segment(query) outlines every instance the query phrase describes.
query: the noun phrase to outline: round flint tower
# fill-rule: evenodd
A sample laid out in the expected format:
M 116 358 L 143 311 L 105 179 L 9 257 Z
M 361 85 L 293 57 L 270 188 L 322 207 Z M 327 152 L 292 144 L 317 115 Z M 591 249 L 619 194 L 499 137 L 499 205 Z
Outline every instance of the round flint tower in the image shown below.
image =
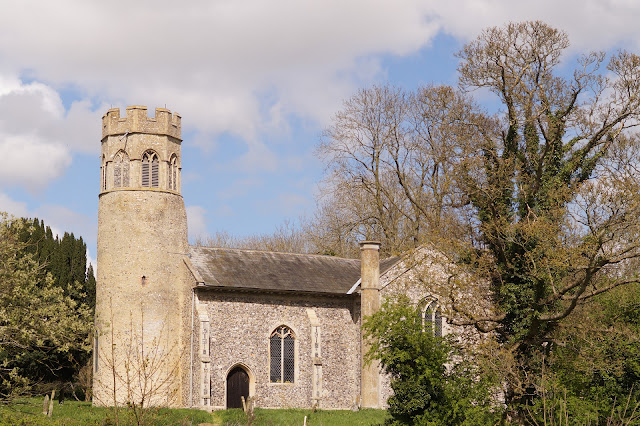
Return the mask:
M 181 137 L 181 117 L 158 107 L 154 117 L 148 117 L 145 106 L 131 106 L 126 109 L 126 116 L 121 118 L 119 108 L 111 109 L 102 117 L 102 147 L 98 229 L 96 308 L 96 335 L 94 353 L 94 405 L 108 405 L 145 402 L 150 405 L 180 405 L 182 398 L 182 346 L 184 318 L 181 310 L 189 291 L 185 288 L 183 256 L 188 251 L 186 211 L 180 191 Z

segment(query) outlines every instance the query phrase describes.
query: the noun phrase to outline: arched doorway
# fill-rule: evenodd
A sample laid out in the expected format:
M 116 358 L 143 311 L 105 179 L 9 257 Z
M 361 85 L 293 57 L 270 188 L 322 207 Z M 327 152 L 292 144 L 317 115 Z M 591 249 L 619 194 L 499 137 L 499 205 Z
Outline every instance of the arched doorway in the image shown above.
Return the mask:
M 241 397 L 244 396 L 245 400 L 249 397 L 249 376 L 247 372 L 244 368 L 237 366 L 230 371 L 227 377 L 227 408 L 243 408 Z

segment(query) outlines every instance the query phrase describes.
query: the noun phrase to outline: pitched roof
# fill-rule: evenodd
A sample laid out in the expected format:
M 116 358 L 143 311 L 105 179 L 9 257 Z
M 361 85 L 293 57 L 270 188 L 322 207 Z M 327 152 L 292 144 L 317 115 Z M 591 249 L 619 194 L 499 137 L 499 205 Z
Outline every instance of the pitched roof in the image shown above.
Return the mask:
M 298 254 L 222 248 L 190 247 L 190 259 L 191 263 L 204 282 L 204 287 L 263 290 L 270 291 L 287 291 L 341 294 L 346 294 L 360 278 L 360 259 L 346 259 L 329 256 Z M 381 261 L 381 274 L 398 261 L 397 257 Z

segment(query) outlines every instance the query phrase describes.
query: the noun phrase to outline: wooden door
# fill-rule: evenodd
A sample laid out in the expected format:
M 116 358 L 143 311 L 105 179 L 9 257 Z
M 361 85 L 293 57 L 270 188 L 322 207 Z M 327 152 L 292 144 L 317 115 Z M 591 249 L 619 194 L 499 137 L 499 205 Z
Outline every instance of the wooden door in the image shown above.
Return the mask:
M 244 396 L 245 400 L 249 397 L 249 377 L 246 371 L 241 367 L 236 367 L 228 374 L 227 381 L 227 408 L 242 408 L 241 396 Z

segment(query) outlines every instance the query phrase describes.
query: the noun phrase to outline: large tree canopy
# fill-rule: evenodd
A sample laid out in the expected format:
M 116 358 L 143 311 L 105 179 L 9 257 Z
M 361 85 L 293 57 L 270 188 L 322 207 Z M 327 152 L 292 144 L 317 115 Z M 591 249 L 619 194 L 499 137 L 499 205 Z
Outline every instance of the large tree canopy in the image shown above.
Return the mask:
M 92 313 L 89 306 L 79 302 L 65 292 L 64 288 L 55 284 L 52 274 L 44 272 L 34 253 L 28 253 L 28 245 L 20 240 L 20 235 L 33 229 L 25 220 L 11 220 L 4 214 L 0 214 L 0 400 L 25 392 L 32 384 L 57 377 L 56 373 L 78 353 L 89 353 L 89 337 L 92 326 Z
M 336 115 L 320 149 L 328 164 L 324 209 L 321 218 L 346 234 L 381 239 L 391 253 L 426 243 L 437 247 L 449 260 L 450 279 L 442 286 L 429 282 L 440 295 L 448 300 L 449 318 L 456 323 L 475 326 L 479 331 L 493 333 L 514 366 L 507 378 L 507 404 L 523 402 L 532 385 L 530 378 L 537 354 L 552 349 L 558 324 L 565 324 L 576 308 L 598 295 L 622 285 L 639 282 L 638 261 L 640 254 L 640 202 L 639 137 L 635 130 L 640 114 L 640 56 L 620 50 L 609 58 L 599 51 L 578 57 L 573 72 L 560 62 L 567 59 L 568 38 L 564 33 L 541 22 L 523 22 L 485 30 L 459 52 L 460 88 L 428 86 L 413 93 L 390 87 L 365 88 L 353 96 Z M 492 114 L 472 100 L 475 94 L 494 95 L 498 106 Z M 492 308 L 482 310 L 472 297 L 484 297 L 493 301 Z

